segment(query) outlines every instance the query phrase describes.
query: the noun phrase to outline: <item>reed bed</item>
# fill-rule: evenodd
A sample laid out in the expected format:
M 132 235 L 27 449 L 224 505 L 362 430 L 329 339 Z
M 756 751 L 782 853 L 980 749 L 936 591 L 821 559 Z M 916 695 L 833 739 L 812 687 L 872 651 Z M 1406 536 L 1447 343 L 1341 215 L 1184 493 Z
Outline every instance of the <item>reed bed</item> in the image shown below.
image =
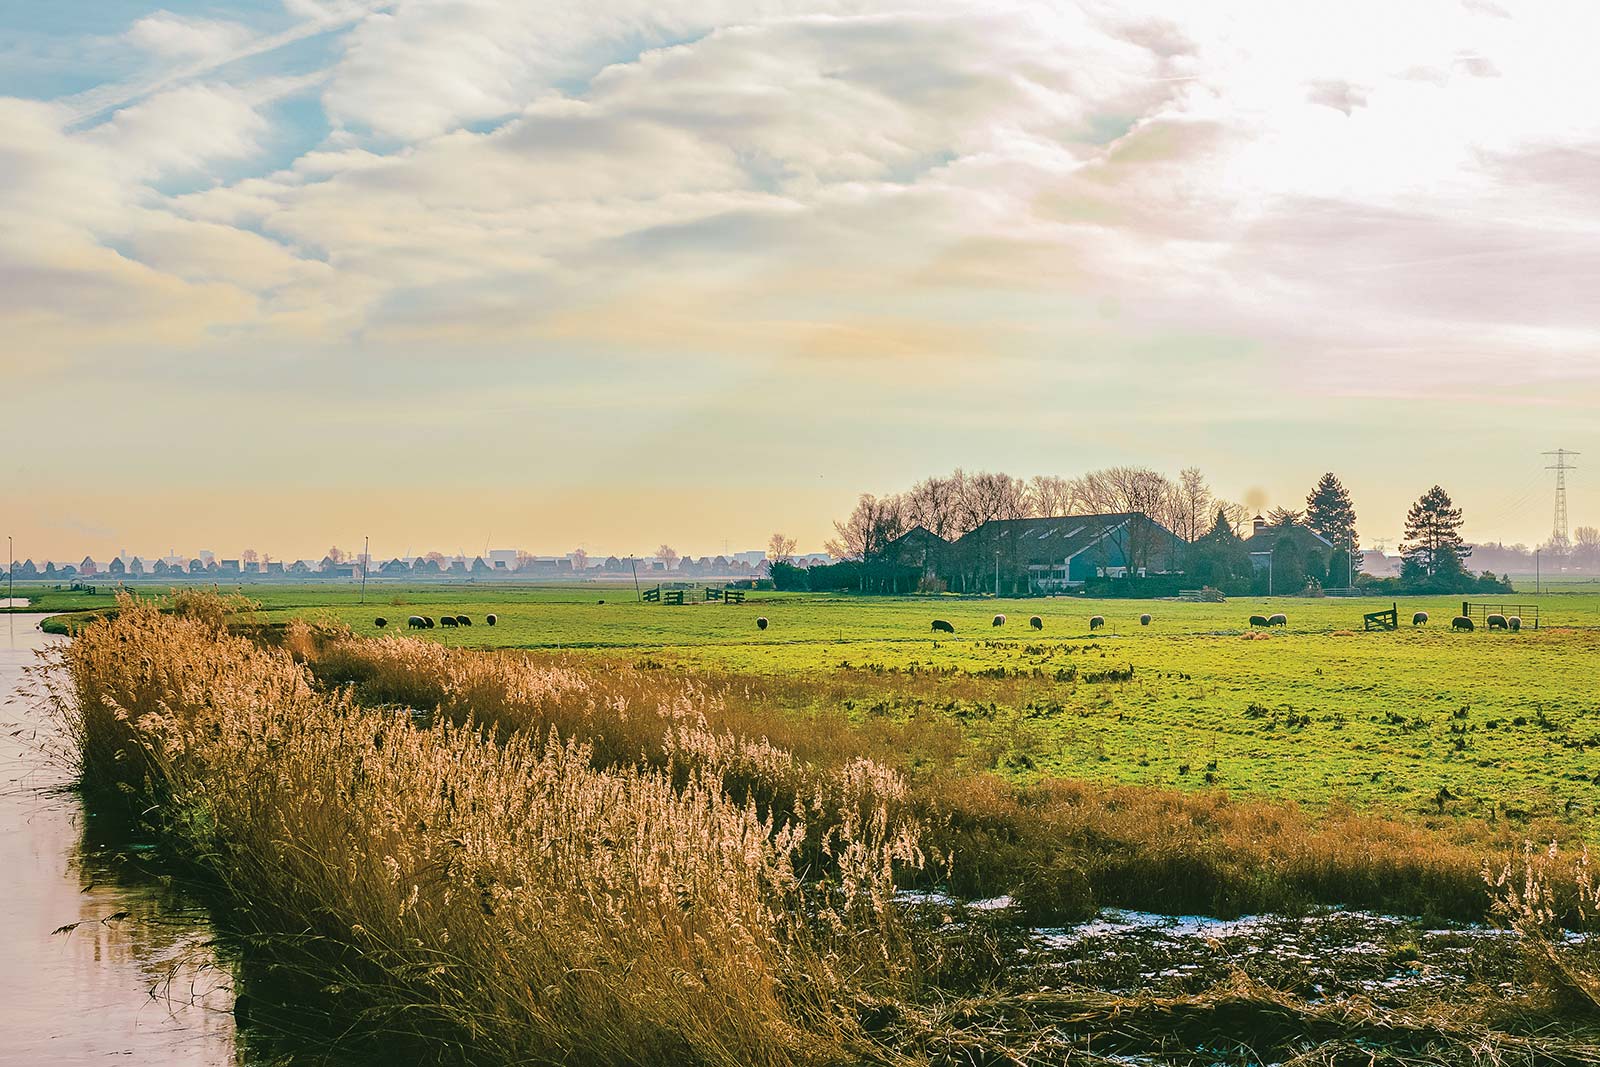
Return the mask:
M 462 711 L 421 726 L 393 708 L 361 706 L 344 689 L 321 687 L 291 653 L 229 635 L 202 612 L 166 616 L 149 603 L 124 600 L 115 619 L 87 626 L 61 654 L 48 690 L 78 746 L 85 791 L 146 824 L 214 879 L 238 927 L 304 990 L 322 990 L 352 1029 L 442 1060 L 479 1063 L 780 1064 L 855 1061 L 870 1047 L 855 1015 L 860 999 L 895 991 L 904 980 L 891 900 L 895 865 L 917 861 L 915 833 L 887 807 L 904 785 L 868 761 L 855 760 L 830 775 L 838 810 L 825 837 L 826 877 L 797 868 L 806 838 L 805 806 L 781 819 L 723 788 L 730 775 L 758 778 L 787 759 L 775 749 L 748 766 L 755 745 L 713 744 L 689 727 L 658 743 L 665 762 L 623 760 L 620 733 L 579 728 L 600 694 L 570 675 L 524 676 L 506 698 L 547 712 L 526 730 L 481 726 L 465 697 L 442 702 Z
M 461 650 L 409 638 L 356 639 L 337 632 L 318 634 L 294 622 L 287 640 L 324 684 L 352 684 L 360 701 L 422 708 L 459 723 L 474 715 L 505 730 L 589 737 L 600 765 L 717 766 L 726 790 L 782 820 L 795 809 L 808 812 L 807 864 L 820 862 L 820 834 L 848 803 L 835 789 L 839 769 L 866 754 L 874 767 L 894 767 L 893 789 L 864 793 L 890 813 L 914 815 L 930 860 L 920 878 L 968 897 L 1013 896 L 1032 922 L 1051 925 L 1082 919 L 1104 905 L 1229 916 L 1251 911 L 1291 911 L 1326 903 L 1459 920 L 1483 919 L 1492 902 L 1480 870 L 1486 855 L 1510 856 L 1530 831 L 1451 818 L 1433 824 L 1333 806 L 1316 814 L 1289 803 L 1234 798 L 1221 791 L 1194 792 L 1060 780 L 1018 785 L 988 772 L 947 722 L 852 719 L 837 707 L 820 707 L 807 683 L 706 674 L 678 675 L 622 663 L 595 665 L 547 655 Z

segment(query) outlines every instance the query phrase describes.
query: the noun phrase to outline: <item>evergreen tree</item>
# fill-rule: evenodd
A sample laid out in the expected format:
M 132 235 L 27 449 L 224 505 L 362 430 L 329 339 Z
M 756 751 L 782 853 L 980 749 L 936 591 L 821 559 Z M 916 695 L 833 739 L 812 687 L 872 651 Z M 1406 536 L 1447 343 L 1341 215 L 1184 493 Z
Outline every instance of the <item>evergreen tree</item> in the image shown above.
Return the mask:
M 1331 472 L 1324 474 L 1307 498 L 1306 523 L 1311 529 L 1330 542 L 1334 548 L 1328 567 L 1329 584 L 1344 585 L 1360 567 L 1362 556 L 1357 547 L 1356 515 L 1350 495 L 1336 476 Z
M 1407 570 L 1414 575 L 1430 577 L 1458 577 L 1464 573 L 1463 563 L 1471 551 L 1463 543 L 1459 532 L 1463 522 L 1461 509 L 1454 507 L 1452 500 L 1442 488 L 1436 485 L 1424 494 L 1408 511 L 1405 529 L 1406 544 L 1401 548 Z
M 1203 585 L 1231 592 L 1248 589 L 1253 569 L 1247 547 L 1234 531 L 1225 509 L 1219 509 L 1211 530 L 1189 545 L 1186 554 L 1186 573 Z

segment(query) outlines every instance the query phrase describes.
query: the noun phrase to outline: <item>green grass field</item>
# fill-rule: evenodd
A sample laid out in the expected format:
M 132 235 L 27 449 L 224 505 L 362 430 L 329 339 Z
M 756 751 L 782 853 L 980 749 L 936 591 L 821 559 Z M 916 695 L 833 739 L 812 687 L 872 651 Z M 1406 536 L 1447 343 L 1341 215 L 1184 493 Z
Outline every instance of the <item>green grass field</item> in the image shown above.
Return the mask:
M 744 605 L 659 606 L 636 603 L 632 586 L 592 585 L 543 588 L 373 585 L 363 606 L 354 588 L 251 586 L 244 591 L 263 604 L 254 621 L 272 623 L 295 617 L 344 623 L 360 635 L 375 635 L 380 614 L 400 636 L 409 614 L 467 614 L 475 626 L 409 634 L 461 647 L 532 649 L 713 676 L 797 711 L 832 704 L 859 718 L 956 721 L 972 744 L 962 759 L 1024 781 L 1052 775 L 1185 788 L 1211 788 L 1320 806 L 1340 800 L 1362 807 L 1413 812 L 1444 810 L 1471 818 L 1589 817 L 1600 803 L 1600 696 L 1594 690 L 1600 656 L 1600 595 L 1569 593 L 1539 597 L 1543 626 L 1538 632 L 1457 634 L 1447 628 L 1460 597 L 1401 601 L 1402 629 L 1392 633 L 1362 633 L 1361 614 L 1389 606 L 1371 599 L 1237 599 L 1221 605 L 1151 601 L 892 599 L 756 592 Z M 1286 612 L 1290 625 L 1258 640 L 1244 637 L 1248 615 Z M 18 588 L 48 610 L 100 607 L 82 596 L 70 603 Z M 954 623 L 955 637 L 930 633 L 934 617 Z M 1413 629 L 1408 620 L 1416 609 L 1431 612 L 1430 626 Z M 1088 619 L 1103 614 L 1106 627 L 1091 634 Z M 1026 625 L 1034 613 L 1045 621 L 1041 632 Z M 990 625 L 997 612 L 1009 617 L 1004 628 Z

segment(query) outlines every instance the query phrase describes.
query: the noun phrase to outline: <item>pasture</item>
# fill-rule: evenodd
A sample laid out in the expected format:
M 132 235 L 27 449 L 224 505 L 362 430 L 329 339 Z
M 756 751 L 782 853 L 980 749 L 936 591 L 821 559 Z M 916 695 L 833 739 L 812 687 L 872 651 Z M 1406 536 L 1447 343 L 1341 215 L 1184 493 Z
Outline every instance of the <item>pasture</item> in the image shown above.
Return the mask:
M 252 620 L 271 625 L 296 617 L 348 626 L 358 635 L 396 634 L 468 648 L 509 648 L 701 677 L 775 709 L 797 713 L 840 708 L 859 721 L 906 726 L 956 726 L 966 743 L 958 750 L 907 751 L 908 771 L 991 770 L 1020 783 L 1061 776 L 1100 782 L 1225 791 L 1321 808 L 1340 802 L 1364 809 L 1516 822 L 1536 816 L 1586 821 L 1600 804 L 1600 697 L 1594 685 L 1600 653 L 1600 594 L 1555 594 L 1538 598 L 1544 626 L 1517 634 L 1449 631 L 1460 598 L 1402 600 L 1399 632 L 1361 632 L 1361 614 L 1390 605 L 1371 599 L 1240 598 L 1223 604 L 1075 599 L 864 598 L 763 592 L 741 605 L 667 606 L 637 603 L 631 586 L 585 585 L 541 588 L 373 585 L 363 606 L 355 589 L 255 586 L 244 590 L 263 604 Z M 408 614 L 471 616 L 472 628 L 406 631 Z M 1286 613 L 1288 626 L 1247 636 L 1249 615 Z M 934 618 L 951 621 L 955 635 L 931 633 Z M 1416 609 L 1431 613 L 1426 628 L 1409 625 Z M 1091 633 L 1088 619 L 1098 613 L 1107 625 Z M 1042 631 L 1027 627 L 1031 615 L 1042 617 Z
M 749 700 L 795 714 L 843 708 L 854 720 L 907 727 L 956 726 L 966 743 L 958 750 L 907 751 L 907 771 L 991 770 L 1019 783 L 1064 776 L 1106 783 L 1209 789 L 1321 808 L 1337 803 L 1373 810 L 1516 822 L 1533 816 L 1585 820 L 1600 807 L 1600 696 L 1594 687 L 1600 652 L 1600 594 L 1540 596 L 1540 631 L 1451 633 L 1460 597 L 1402 600 L 1399 632 L 1362 632 L 1361 613 L 1390 606 L 1373 599 L 1240 598 L 1223 604 L 1069 599 L 874 598 L 757 592 L 745 604 L 674 606 L 636 603 L 631 585 L 573 585 L 556 587 L 374 586 L 363 606 L 355 588 L 250 586 L 243 591 L 263 604 L 250 621 L 271 625 L 293 618 L 346 625 L 358 635 L 398 634 L 465 648 L 523 650 L 694 676 L 737 689 Z M 471 616 L 471 628 L 406 631 L 409 614 Z M 1247 618 L 1286 613 L 1288 626 L 1250 634 Z M 931 633 L 935 617 L 953 623 L 955 635 Z M 1426 627 L 1409 625 L 1417 609 L 1431 613 Z M 1098 613 L 1107 623 L 1091 633 L 1088 619 Z

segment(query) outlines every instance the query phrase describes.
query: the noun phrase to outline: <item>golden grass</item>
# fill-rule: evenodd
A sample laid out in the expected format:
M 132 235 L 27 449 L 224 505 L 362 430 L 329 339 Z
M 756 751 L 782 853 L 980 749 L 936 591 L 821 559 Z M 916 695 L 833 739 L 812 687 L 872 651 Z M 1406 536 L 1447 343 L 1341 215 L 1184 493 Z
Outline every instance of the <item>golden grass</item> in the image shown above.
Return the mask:
M 730 776 L 760 780 L 793 762 L 787 754 L 714 734 L 689 715 L 694 693 L 666 694 L 639 719 L 673 727 L 662 765 L 622 757 L 642 737 L 608 689 L 569 672 L 429 661 L 447 679 L 445 704 L 462 712 L 420 727 L 395 709 L 358 706 L 344 691 L 321 689 L 292 655 L 303 634 L 272 650 L 224 633 L 203 615 L 165 616 L 148 603 L 124 600 L 115 619 L 88 626 L 63 653 L 50 691 L 80 748 L 85 789 L 100 797 L 116 796 L 218 880 L 243 932 L 269 945 L 305 990 L 336 996 L 362 1031 L 473 1060 L 501 1063 L 770 1064 L 843 1061 L 866 1047 L 852 1007 L 863 996 L 897 988 L 902 958 L 891 900 L 894 866 L 917 859 L 914 831 L 890 809 L 905 789 L 894 775 L 863 759 L 812 777 L 829 789 L 779 819 L 723 788 Z M 827 802 L 835 811 L 821 843 L 830 876 L 814 881 L 798 870 L 808 811 Z M 525 711 L 530 729 L 486 729 L 474 717 L 471 704 L 496 687 L 506 705 Z M 428 656 L 428 651 L 385 645 L 376 658 Z

